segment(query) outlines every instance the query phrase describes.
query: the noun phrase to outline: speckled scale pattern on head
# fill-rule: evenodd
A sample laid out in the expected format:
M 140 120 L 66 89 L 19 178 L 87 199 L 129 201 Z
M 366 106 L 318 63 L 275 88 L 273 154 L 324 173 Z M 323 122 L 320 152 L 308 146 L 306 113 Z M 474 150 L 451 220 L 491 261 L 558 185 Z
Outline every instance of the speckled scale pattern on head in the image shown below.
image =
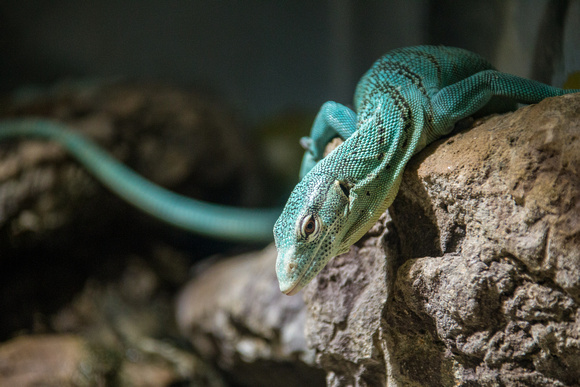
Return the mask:
M 357 113 L 335 102 L 326 102 L 315 120 L 310 137 L 302 140 L 306 150 L 301 171 L 302 180 L 296 187 L 275 226 L 274 232 L 278 253 L 276 269 L 281 291 L 290 295 L 295 294 L 313 278 L 332 257 L 347 251 L 376 221 L 392 202 L 398 190 L 403 170 L 410 157 L 431 142 L 451 131 L 454 123 L 483 109 L 502 111 L 514 107 L 516 102 L 534 103 L 544 98 L 577 91 L 567 91 L 522 78 L 498 72 L 486 61 L 474 53 L 458 48 L 427 46 L 419 46 L 395 50 L 380 58 L 361 79 L 356 88 L 354 105 Z M 330 138 L 342 136 L 346 141 L 322 160 L 323 148 Z M 317 232 L 309 235 L 300 230 L 305 219 L 314 222 Z

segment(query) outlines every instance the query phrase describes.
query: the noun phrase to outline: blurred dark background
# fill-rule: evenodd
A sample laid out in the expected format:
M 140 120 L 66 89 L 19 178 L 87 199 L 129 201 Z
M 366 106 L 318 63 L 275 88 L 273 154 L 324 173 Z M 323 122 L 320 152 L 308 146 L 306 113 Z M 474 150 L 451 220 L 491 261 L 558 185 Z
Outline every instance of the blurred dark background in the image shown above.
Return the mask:
M 178 86 L 195 86 L 217 94 L 249 122 L 254 123 L 291 108 L 315 110 L 327 99 L 350 104 L 356 81 L 375 59 L 392 48 L 418 44 L 444 44 L 462 47 L 480 53 L 502 70 L 525 76 L 530 76 L 561 85 L 572 71 L 580 67 L 580 2 L 575 0 L 531 0 L 457 1 L 416 0 L 404 2 L 315 1 L 301 0 L 283 2 L 245 1 L 212 2 L 183 0 L 169 1 L 129 1 L 105 0 L 96 2 L 23 0 L 19 1 L 0 1 L 0 91 L 8 92 L 25 85 L 47 85 L 66 78 L 97 78 L 123 76 L 131 79 L 167 81 Z

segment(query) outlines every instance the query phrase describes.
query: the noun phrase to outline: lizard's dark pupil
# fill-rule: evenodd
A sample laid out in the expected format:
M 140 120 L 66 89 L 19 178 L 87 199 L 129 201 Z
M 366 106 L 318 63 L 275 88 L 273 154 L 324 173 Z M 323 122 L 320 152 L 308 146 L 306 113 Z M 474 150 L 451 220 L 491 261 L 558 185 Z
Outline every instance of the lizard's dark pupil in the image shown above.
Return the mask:
M 305 235 L 306 236 L 313 234 L 316 228 L 316 224 L 314 219 L 311 215 L 306 221 L 306 222 L 303 227 L 303 232 Z

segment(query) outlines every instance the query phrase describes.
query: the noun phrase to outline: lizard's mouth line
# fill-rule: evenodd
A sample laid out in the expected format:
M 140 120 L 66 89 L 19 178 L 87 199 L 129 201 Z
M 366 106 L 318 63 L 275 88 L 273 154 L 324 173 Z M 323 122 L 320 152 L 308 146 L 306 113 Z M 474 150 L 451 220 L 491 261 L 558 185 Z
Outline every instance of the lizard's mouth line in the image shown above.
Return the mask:
M 301 286 L 299 289 L 300 280 L 298 280 L 289 290 L 283 291 L 284 294 L 290 296 L 292 296 L 299 292 L 300 289 L 301 291 Z

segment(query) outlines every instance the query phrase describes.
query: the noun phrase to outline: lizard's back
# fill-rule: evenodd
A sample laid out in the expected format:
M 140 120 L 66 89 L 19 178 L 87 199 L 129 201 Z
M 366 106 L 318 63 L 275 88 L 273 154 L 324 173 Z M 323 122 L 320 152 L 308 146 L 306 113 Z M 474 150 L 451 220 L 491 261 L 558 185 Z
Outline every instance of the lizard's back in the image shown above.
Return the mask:
M 360 80 L 356 89 L 354 103 L 357 112 L 373 106 L 372 99 L 377 95 L 392 95 L 392 89 L 398 87 L 404 92 L 414 88 L 426 97 L 430 99 L 442 88 L 462 80 L 480 71 L 494 68 L 491 64 L 477 54 L 459 48 L 440 46 L 417 46 L 392 50 L 375 62 Z

